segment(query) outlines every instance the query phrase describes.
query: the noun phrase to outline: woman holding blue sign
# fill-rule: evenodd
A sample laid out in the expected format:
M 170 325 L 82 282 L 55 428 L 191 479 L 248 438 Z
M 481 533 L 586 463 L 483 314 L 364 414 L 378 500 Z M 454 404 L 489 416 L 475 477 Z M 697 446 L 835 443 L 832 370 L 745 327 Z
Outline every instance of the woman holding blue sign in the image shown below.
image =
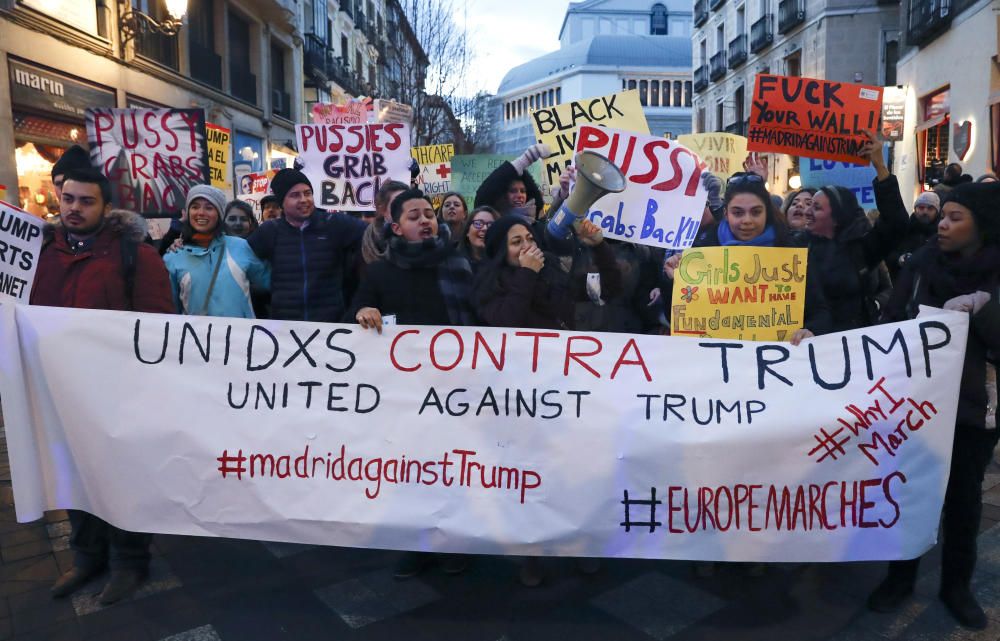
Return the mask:
M 997 405 L 996 393 L 987 389 L 986 378 L 989 362 L 1000 355 L 1000 184 L 960 184 L 944 196 L 936 241 L 922 247 L 906 262 L 894 293 L 885 310 L 883 320 L 898 321 L 915 318 L 921 304 L 969 313 L 970 323 L 962 373 L 950 471 L 943 507 L 943 541 L 940 597 L 959 624 L 974 629 L 986 629 L 988 621 L 971 590 L 971 581 L 977 559 L 976 544 L 982 509 L 982 481 L 998 439 L 995 415 L 988 425 L 988 409 Z M 888 576 L 869 597 L 868 607 L 884 613 L 899 608 L 914 591 L 919 559 L 891 562 Z

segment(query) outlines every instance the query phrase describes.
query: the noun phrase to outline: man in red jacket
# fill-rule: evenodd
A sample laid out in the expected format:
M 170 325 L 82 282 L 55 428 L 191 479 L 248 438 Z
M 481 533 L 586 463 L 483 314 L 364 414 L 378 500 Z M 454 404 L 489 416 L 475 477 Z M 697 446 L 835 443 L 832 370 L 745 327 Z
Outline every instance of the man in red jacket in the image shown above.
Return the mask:
M 107 178 L 90 168 L 69 171 L 63 183 L 60 208 L 62 226 L 55 229 L 54 238 L 41 252 L 30 302 L 34 305 L 163 313 L 175 313 L 168 273 L 156 251 L 142 242 L 145 233 L 136 214 L 111 210 L 111 188 Z M 150 535 L 121 530 L 86 512 L 68 510 L 72 529 L 70 544 L 75 553 L 74 566 L 57 580 L 50 591 L 55 598 L 69 595 L 110 564 L 112 576 L 99 597 L 102 604 L 114 603 L 133 592 L 148 574 Z

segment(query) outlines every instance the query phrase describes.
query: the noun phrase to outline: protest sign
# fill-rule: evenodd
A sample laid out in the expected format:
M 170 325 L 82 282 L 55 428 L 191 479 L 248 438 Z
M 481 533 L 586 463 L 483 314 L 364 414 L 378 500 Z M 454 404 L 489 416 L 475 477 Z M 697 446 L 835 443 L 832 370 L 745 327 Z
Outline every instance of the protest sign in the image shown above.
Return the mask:
M 843 186 L 854 193 L 860 206 L 865 209 L 875 209 L 876 205 L 873 183 L 876 173 L 873 167 L 869 164 L 858 165 L 853 163 L 809 158 L 800 158 L 800 174 L 802 186 L 816 189 L 829 185 Z M 888 163 L 889 150 L 888 146 L 883 146 L 883 160 Z
M 451 190 L 460 193 L 465 199 L 469 209 L 473 209 L 476 193 L 483 181 L 498 167 L 505 162 L 513 160 L 515 156 L 494 154 L 466 154 L 453 156 L 451 162 L 452 176 L 452 183 Z M 529 166 L 526 171 L 540 184 L 542 167 L 536 162 Z
M 860 148 L 866 140 L 864 130 L 876 131 L 881 115 L 882 91 L 880 87 L 805 78 L 758 74 L 752 99 L 748 133 L 748 150 L 753 151 L 775 151 L 794 155 L 852 162 L 858 161 Z
M 443 552 L 795 562 L 914 558 L 933 546 L 947 480 L 969 314 L 939 311 L 926 318 L 810 339 L 807 346 L 638 335 L 463 327 L 384 327 L 382 335 L 350 325 L 160 315 L 0 304 L 0 344 L 20 346 L 0 351 L 0 387 L 18 520 L 36 520 L 46 509 L 79 508 L 128 530 Z M 171 412 L 148 411 L 167 403 Z
M 713 133 L 687 134 L 681 135 L 676 139 L 679 143 L 697 154 L 700 159 L 706 164 L 706 170 L 725 181 L 734 173 L 743 171 L 742 164 L 747 156 L 747 139 L 742 136 L 726 133 L 717 132 Z
M 412 157 L 418 162 L 421 170 L 417 177 L 417 187 L 430 197 L 435 208 L 440 206 L 444 194 L 452 190 L 452 171 L 451 160 L 454 155 L 454 144 L 442 144 L 440 145 L 420 146 L 411 148 Z
M 368 124 L 371 111 L 370 104 L 361 101 L 353 100 L 343 104 L 316 103 L 312 108 L 310 115 L 313 124 Z
M 906 91 L 903 87 L 889 86 L 884 88 L 883 95 L 881 132 L 884 139 L 891 141 L 897 141 L 902 140 L 905 114 Z
M 231 130 L 208 122 L 206 128 L 209 167 L 211 175 L 211 184 L 226 193 L 227 197 L 232 196 L 233 192 L 230 176 L 232 175 L 230 157 Z
M 302 170 L 312 182 L 317 207 L 349 211 L 373 211 L 375 195 L 384 181 L 398 180 L 406 184 L 410 182 L 410 131 L 407 125 L 397 123 L 365 125 L 296 125 L 296 136 Z
M 369 115 L 369 122 L 374 123 L 399 123 L 411 126 L 413 122 L 413 108 L 409 105 L 399 103 L 394 100 L 387 100 L 379 99 L 373 101 L 373 108 Z
M 789 339 L 795 330 L 803 328 L 807 257 L 807 249 L 801 248 L 744 247 L 700 247 L 686 250 L 675 273 L 671 310 L 671 334 L 715 338 L 732 338 L 755 341 L 784 341 Z
M 262 216 L 261 200 L 270 192 L 270 182 L 276 172 L 272 171 L 261 173 L 248 173 L 242 174 L 238 177 L 239 185 L 237 198 L 251 205 L 254 213 L 259 221 Z
M 6 299 L 27 303 L 30 295 L 38 260 L 42 247 L 42 233 L 44 221 L 7 203 L 0 201 L 0 300 Z M 4 347 L 4 349 L 13 349 L 13 343 Z
M 544 160 L 543 182 L 548 185 L 558 184 L 560 173 L 571 163 L 576 146 L 576 132 L 581 125 L 599 125 L 636 133 L 649 134 L 649 129 L 637 90 L 633 89 L 610 95 L 575 101 L 532 111 L 531 116 L 537 142 L 548 145 L 552 153 Z
M 591 207 L 588 218 L 603 229 L 605 236 L 641 244 L 674 249 L 689 247 L 695 238 L 706 202 L 707 192 L 700 179 L 704 169 L 704 163 L 692 152 L 677 142 L 654 136 L 636 134 L 608 128 L 585 125 L 578 130 L 576 152 L 593 151 L 606 157 L 622 171 L 626 178 L 626 189 L 621 193 L 605 195 Z
M 87 110 L 86 125 L 92 163 L 112 182 L 113 205 L 149 216 L 178 215 L 183 208 L 188 190 L 193 186 L 210 182 L 204 111 L 200 109 L 122 109 L 99 108 Z

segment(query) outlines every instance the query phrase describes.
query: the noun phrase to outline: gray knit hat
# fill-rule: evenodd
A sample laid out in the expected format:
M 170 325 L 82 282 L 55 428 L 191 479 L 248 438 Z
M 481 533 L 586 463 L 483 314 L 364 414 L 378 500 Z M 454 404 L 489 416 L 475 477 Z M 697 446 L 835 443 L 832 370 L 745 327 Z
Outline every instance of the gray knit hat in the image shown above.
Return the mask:
M 209 185 L 194 185 L 188 192 L 186 200 L 185 210 L 189 209 L 193 201 L 198 198 L 204 198 L 216 208 L 219 213 L 220 222 L 224 214 L 227 200 L 224 192 L 219 189 Z
M 935 210 L 940 211 L 940 198 L 938 194 L 932 191 L 923 191 L 917 198 L 914 203 L 914 207 L 921 205 L 927 205 L 932 206 Z

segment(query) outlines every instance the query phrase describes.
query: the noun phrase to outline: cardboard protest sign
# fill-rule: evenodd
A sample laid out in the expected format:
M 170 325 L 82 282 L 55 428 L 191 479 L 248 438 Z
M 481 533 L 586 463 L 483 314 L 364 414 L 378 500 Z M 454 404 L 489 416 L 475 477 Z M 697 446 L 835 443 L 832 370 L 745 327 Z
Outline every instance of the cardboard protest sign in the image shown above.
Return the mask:
M 208 184 L 211 179 L 208 157 L 204 111 L 200 109 L 120 109 L 98 108 L 87 110 L 86 124 L 92 164 L 100 169 L 111 181 L 114 205 L 149 216 L 179 215 L 184 206 L 188 190 L 196 184 Z
M 361 101 L 353 100 L 343 104 L 316 103 L 311 110 L 310 115 L 312 124 L 368 124 L 371 111 L 371 105 Z
M 230 197 L 233 193 L 232 184 L 230 178 L 232 174 L 231 167 L 231 143 L 231 130 L 211 123 L 206 123 L 206 129 L 208 152 L 208 158 L 212 185 L 222 190 Z
M 874 168 L 869 164 L 860 165 L 852 163 L 828 160 L 822 160 L 811 158 L 800 158 L 800 174 L 802 186 L 816 189 L 829 185 L 842 186 L 851 190 L 855 195 L 860 206 L 865 209 L 872 209 L 876 208 L 873 180 L 876 175 Z M 889 147 L 884 145 L 883 150 L 884 161 L 888 162 Z
M 164 315 L 0 304 L 0 344 L 16 347 L 0 350 L 0 388 L 18 521 L 35 520 L 49 509 L 82 509 L 128 530 L 432 552 L 752 561 L 819 562 L 914 558 L 934 545 L 948 477 L 969 314 L 936 310 L 932 316 L 810 339 L 807 346 L 640 335 L 464 327 L 384 327 L 381 335 L 352 325 Z M 102 385 L 80 386 L 78 381 L 94 374 L 97 363 Z M 170 405 L 171 412 L 141 411 L 158 403 Z
M 606 157 L 622 171 L 626 178 L 627 188 L 619 194 L 607 194 L 596 202 L 587 215 L 588 219 L 603 228 L 605 236 L 651 246 L 678 249 L 689 247 L 696 236 L 708 194 L 700 179 L 705 166 L 698 156 L 677 142 L 654 136 L 642 135 L 608 128 L 585 125 L 578 130 L 576 152 L 593 151 Z
M 637 90 L 633 89 L 610 95 L 575 101 L 532 111 L 531 116 L 537 142 L 547 144 L 553 153 L 544 160 L 543 182 L 548 185 L 558 184 L 560 173 L 571 163 L 576 145 L 576 131 L 583 125 L 598 125 L 636 133 L 649 134 L 649 129 Z
M 693 247 L 685 251 L 675 272 L 671 309 L 671 334 L 681 336 L 685 335 L 712 338 L 731 338 L 756 341 L 787 341 L 796 330 L 803 328 L 807 257 L 805 248 L 735 247 Z
M 706 165 L 706 170 L 725 181 L 734 173 L 743 171 L 742 165 L 747 155 L 747 139 L 742 136 L 726 133 L 718 132 L 714 133 L 684 134 L 679 136 L 677 140 L 680 144 L 695 152 Z
M 259 173 L 247 173 L 239 176 L 239 184 L 237 198 L 250 204 L 256 217 L 260 220 L 262 213 L 260 201 L 270 192 L 270 182 L 276 172 L 272 171 Z
M 42 247 L 42 233 L 44 221 L 10 204 L 0 201 L 0 302 L 5 299 L 27 303 L 30 295 L 38 260 Z M 13 343 L 4 347 L 4 349 L 13 349 Z
M 451 160 L 454 155 L 454 144 L 449 144 L 412 147 L 411 154 L 420 166 L 420 173 L 417 177 L 417 187 L 430 197 L 435 208 L 440 206 L 444 194 L 452 190 L 452 173 Z
M 498 167 L 505 162 L 513 160 L 515 156 L 494 154 L 466 154 L 453 156 L 451 162 L 452 176 L 452 183 L 451 190 L 460 193 L 465 199 L 469 209 L 473 208 L 476 192 L 485 179 Z M 540 184 L 542 167 L 540 163 L 536 162 L 529 166 L 527 170 L 536 182 Z
M 382 183 L 388 180 L 396 180 L 410 184 L 410 131 L 407 125 L 397 123 L 364 125 L 296 125 L 296 136 L 302 170 L 312 182 L 317 207 L 346 211 L 374 211 L 374 197 Z
M 881 115 L 882 91 L 880 87 L 805 78 L 758 74 L 751 104 L 748 135 L 748 150 L 753 151 L 775 151 L 794 155 L 851 162 L 858 160 L 860 147 L 867 140 L 863 130 L 876 131 Z
M 369 115 L 369 123 L 399 123 L 411 126 L 413 122 L 413 110 L 412 106 L 400 103 L 393 100 L 378 99 L 373 101 L 373 107 Z

